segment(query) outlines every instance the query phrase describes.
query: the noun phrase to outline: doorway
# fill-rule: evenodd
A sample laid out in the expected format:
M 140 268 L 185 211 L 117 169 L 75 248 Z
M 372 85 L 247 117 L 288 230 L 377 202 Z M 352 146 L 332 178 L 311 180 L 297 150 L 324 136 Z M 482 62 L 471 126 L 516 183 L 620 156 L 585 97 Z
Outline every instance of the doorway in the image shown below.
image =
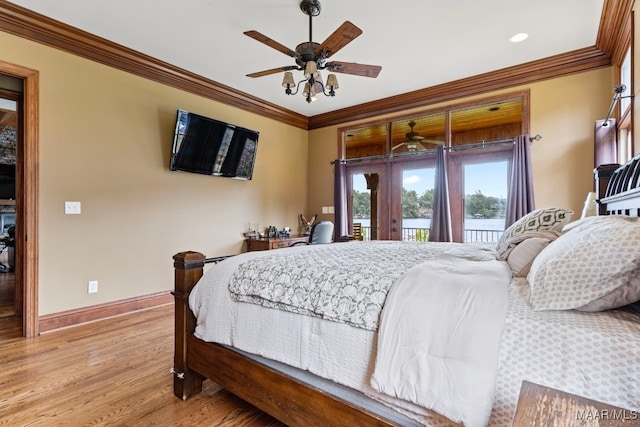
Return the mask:
M 22 316 L 18 326 L 19 334 L 25 337 L 32 337 L 38 335 L 38 182 L 39 170 L 38 166 L 39 158 L 38 130 L 39 78 L 38 71 L 0 61 L 0 88 L 4 88 L 1 98 L 16 98 L 16 119 L 15 204 L 15 227 L 13 255 L 13 268 L 15 288 L 15 308 L 16 316 Z
M 16 92 L 0 87 L 0 318 L 3 324 L 10 326 L 21 324 L 22 308 L 16 291 L 15 270 L 15 229 L 16 207 L 16 151 L 20 118 L 22 91 Z M 15 81 L 2 86 L 15 86 L 21 89 L 21 81 Z

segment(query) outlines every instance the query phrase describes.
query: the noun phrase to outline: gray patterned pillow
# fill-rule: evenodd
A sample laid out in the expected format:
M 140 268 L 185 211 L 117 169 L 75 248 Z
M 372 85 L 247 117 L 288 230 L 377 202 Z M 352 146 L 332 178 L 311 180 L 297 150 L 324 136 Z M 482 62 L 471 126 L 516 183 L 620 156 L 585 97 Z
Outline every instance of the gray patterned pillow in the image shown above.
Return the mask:
M 545 248 L 534 260 L 527 278 L 531 287 L 530 301 L 535 310 L 555 310 L 576 309 L 582 311 L 601 311 L 620 307 L 640 300 L 640 219 L 621 216 L 603 216 L 593 220 L 581 221 Z
M 554 231 L 561 232 L 564 226 L 570 222 L 573 211 L 567 209 L 553 208 L 545 208 L 537 209 L 527 214 L 507 228 L 499 240 L 496 248 L 497 252 L 497 258 L 501 260 L 506 260 L 509 254 L 516 244 L 522 241 L 526 238 L 525 234 L 530 233 L 534 236 L 537 231 Z

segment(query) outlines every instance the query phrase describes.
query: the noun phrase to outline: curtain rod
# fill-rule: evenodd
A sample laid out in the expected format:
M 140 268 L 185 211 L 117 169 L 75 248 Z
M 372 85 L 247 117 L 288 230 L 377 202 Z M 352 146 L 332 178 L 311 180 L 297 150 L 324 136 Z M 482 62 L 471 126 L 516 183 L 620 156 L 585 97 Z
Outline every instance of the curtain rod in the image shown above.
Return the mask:
M 622 96 L 622 95 L 626 90 L 626 85 L 622 84 L 614 87 L 614 95 L 612 99 L 610 107 L 608 111 L 607 115 L 602 124 L 603 127 L 608 127 L 610 118 L 616 103 L 619 99 L 626 98 L 630 98 L 634 95 Z
M 515 138 L 510 139 L 500 140 L 495 141 L 474 143 L 444 148 L 448 151 L 460 151 L 477 148 L 485 148 L 493 146 L 507 145 L 515 143 Z M 340 161 L 344 163 L 353 163 L 376 160 L 388 159 L 394 157 L 407 157 L 419 154 L 434 154 L 437 149 L 431 149 L 408 154 L 396 155 L 397 156 L 381 155 L 363 158 L 351 159 L 341 159 Z M 529 138 L 530 142 L 542 140 L 542 136 L 538 134 Z M 330 164 L 335 164 L 336 160 L 332 160 Z

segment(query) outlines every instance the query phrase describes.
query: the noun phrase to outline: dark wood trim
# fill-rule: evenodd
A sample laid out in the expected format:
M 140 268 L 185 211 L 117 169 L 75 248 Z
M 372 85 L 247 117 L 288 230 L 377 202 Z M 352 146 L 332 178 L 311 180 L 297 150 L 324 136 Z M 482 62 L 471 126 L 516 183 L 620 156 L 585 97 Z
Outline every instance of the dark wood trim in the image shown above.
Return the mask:
M 0 61 L 0 73 L 23 80 L 23 107 L 22 118 L 23 123 L 19 123 L 22 134 L 17 151 L 16 183 L 17 187 L 16 214 L 16 264 L 16 285 L 17 299 L 16 304 L 22 304 L 23 336 L 28 337 L 38 336 L 38 288 L 39 254 L 39 202 L 39 71 Z
M 157 293 L 96 305 L 81 308 L 42 316 L 40 317 L 39 326 L 40 332 L 45 332 L 65 327 L 73 326 L 89 322 L 103 319 L 140 310 L 156 307 L 173 303 L 173 297 L 169 291 L 164 291 Z
M 41 43 L 189 92 L 230 105 L 304 129 L 315 129 L 437 103 L 586 71 L 611 65 L 611 59 L 620 45 L 631 36 L 629 18 L 633 0 L 605 0 L 597 40 L 594 46 L 507 68 L 387 98 L 310 117 L 304 116 L 171 65 L 33 12 L 4 0 L 0 0 L 0 30 Z
M 596 47 L 612 59 L 612 64 L 621 65 L 627 48 L 630 46 L 632 34 L 632 24 L 631 19 L 634 0 L 605 0 L 596 42 Z
M 243 109 L 303 129 L 307 129 L 307 118 L 302 115 L 208 79 L 180 68 L 73 27 L 3 0 L 0 0 L 0 30 L 68 52 L 151 80 L 207 98 Z
M 382 99 L 359 105 L 314 116 L 309 118 L 309 129 L 315 129 L 335 125 L 349 121 L 360 120 L 368 118 L 426 106 L 517 86 L 591 70 L 612 65 L 610 58 L 594 46 L 523 64 L 470 77 L 387 98 Z

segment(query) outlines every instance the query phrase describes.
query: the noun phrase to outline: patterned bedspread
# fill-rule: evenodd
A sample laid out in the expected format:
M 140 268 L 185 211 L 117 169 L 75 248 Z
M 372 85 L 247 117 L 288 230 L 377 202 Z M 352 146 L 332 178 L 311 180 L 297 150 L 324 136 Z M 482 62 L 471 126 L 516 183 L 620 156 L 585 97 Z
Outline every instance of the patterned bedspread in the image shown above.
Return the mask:
M 258 304 L 268 307 L 304 314 L 308 314 L 374 331 L 378 329 L 379 314 L 391 285 L 410 268 L 458 245 L 454 243 L 416 243 L 389 241 L 373 241 L 375 242 L 324 245 L 309 251 L 286 252 L 249 260 L 240 265 L 233 275 L 229 288 L 234 300 Z

